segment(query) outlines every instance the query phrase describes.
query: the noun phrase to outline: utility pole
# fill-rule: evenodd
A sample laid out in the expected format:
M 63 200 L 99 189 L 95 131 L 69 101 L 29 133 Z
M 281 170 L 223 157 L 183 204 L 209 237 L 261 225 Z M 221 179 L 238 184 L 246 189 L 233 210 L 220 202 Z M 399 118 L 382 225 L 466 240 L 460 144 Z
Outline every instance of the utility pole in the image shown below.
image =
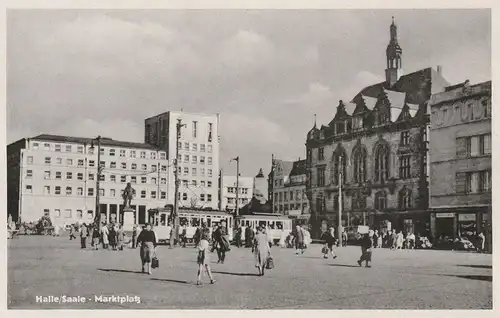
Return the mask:
M 343 174 L 343 170 L 342 157 L 340 154 L 339 159 L 339 175 L 338 177 L 339 181 L 339 185 L 338 190 L 339 188 L 338 203 L 338 228 L 337 232 L 339 243 L 339 247 L 342 247 L 342 205 L 343 201 L 342 194 L 342 188 L 343 178 L 342 180 Z
M 172 212 L 172 232 L 170 236 L 170 248 L 174 248 L 175 238 L 174 233 L 177 233 L 178 219 L 178 210 L 179 188 L 179 183 L 180 183 L 178 171 L 179 144 L 181 136 L 181 128 L 186 125 L 182 123 L 181 119 L 177 119 L 176 130 L 176 150 L 174 162 L 174 176 L 175 180 L 174 185 L 175 185 L 174 198 L 174 208 Z
M 239 156 L 235 158 L 232 160 L 236 161 L 237 165 L 236 184 L 236 204 L 235 213 L 235 217 L 238 217 L 239 215 Z
M 100 227 L 101 222 L 100 203 L 100 179 L 102 171 L 105 167 L 101 167 L 100 160 L 101 156 L 100 151 L 101 147 L 100 149 L 101 136 L 98 136 L 98 137 L 91 141 L 91 149 L 95 149 L 94 142 L 97 144 L 97 168 L 96 189 L 96 203 L 95 210 L 96 216 L 95 214 L 94 222 Z

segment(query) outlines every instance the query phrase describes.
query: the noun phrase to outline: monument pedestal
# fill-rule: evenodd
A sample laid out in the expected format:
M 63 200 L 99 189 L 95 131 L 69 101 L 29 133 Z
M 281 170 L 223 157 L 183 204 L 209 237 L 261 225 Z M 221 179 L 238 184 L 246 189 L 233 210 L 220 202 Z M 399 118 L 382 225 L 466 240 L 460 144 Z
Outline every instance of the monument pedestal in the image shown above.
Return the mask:
M 125 207 L 123 210 L 123 230 L 126 231 L 132 231 L 135 223 L 135 211 L 134 209 L 129 207 Z

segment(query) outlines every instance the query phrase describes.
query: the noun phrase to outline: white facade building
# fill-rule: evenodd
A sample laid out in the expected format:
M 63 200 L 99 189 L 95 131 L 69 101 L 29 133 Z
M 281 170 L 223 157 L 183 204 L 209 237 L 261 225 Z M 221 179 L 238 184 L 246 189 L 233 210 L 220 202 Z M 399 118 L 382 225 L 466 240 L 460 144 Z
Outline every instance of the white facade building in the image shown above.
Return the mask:
M 92 139 L 49 135 L 40 135 L 30 139 L 23 139 L 8 146 L 9 162 L 9 209 L 17 207 L 17 214 L 23 222 L 37 221 L 42 215 L 48 215 L 54 224 L 69 224 L 79 221 L 90 222 L 94 219 L 96 210 L 97 144 L 92 148 Z M 100 163 L 103 168 L 100 183 L 100 210 L 102 217 L 108 221 L 116 220 L 121 223 L 123 219 L 122 204 L 123 206 L 122 192 L 129 181 L 137 193 L 132 202 L 132 208 L 136 209 L 135 222 L 143 224 L 149 220 L 148 209 L 162 207 L 174 199 L 168 196 L 169 166 L 166 153 L 146 144 L 117 141 L 102 137 Z M 8 213 L 16 215 L 16 210 Z
M 236 203 L 237 183 L 236 176 L 230 176 L 222 175 L 220 184 L 221 198 L 221 205 L 220 209 L 224 211 L 233 212 L 236 210 Z M 252 198 L 253 194 L 253 189 L 254 183 L 252 177 L 241 177 L 240 175 L 238 182 L 238 206 L 240 209 L 244 206 L 249 203 Z
M 218 191 L 219 167 L 219 135 L 220 120 L 219 115 L 198 114 L 170 111 L 145 120 L 145 142 L 170 154 L 170 159 L 174 159 L 177 152 L 177 124 L 180 119 L 182 123 L 181 134 L 179 143 L 178 170 L 180 182 L 179 191 L 179 206 L 184 207 L 217 209 L 219 205 Z M 168 193 L 173 197 L 175 189 L 173 166 L 169 170 L 170 178 Z

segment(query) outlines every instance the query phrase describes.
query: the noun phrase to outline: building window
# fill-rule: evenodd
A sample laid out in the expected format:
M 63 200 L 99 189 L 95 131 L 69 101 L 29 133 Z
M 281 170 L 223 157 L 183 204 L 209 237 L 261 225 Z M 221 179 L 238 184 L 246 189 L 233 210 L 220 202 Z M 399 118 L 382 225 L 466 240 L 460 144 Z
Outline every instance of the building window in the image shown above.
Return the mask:
M 110 168 L 116 168 L 116 162 L 110 162 Z
M 408 131 L 404 131 L 402 132 L 401 133 L 401 140 L 400 144 L 404 146 L 409 145 L 409 140 L 410 132 Z
M 50 211 L 51 210 L 47 209 L 42 210 L 44 211 L 44 216 L 46 217 L 50 217 Z
M 205 194 L 200 194 L 200 201 L 204 202 L 205 200 Z
M 151 159 L 155 160 L 156 158 L 156 152 L 151 152 L 150 155 Z
M 143 190 L 141 192 L 141 198 L 144 198 L 142 199 L 146 198 L 146 192 L 147 191 Z
M 77 210 L 77 217 L 78 219 L 82 219 L 83 218 L 83 214 L 82 210 Z
M 376 150 L 375 153 L 375 181 L 380 182 L 384 182 L 388 180 L 389 174 L 389 150 L 387 146 L 383 145 L 379 145 Z
M 88 150 L 88 154 L 93 155 L 94 153 L 94 148 L 89 147 Z
M 114 183 L 116 183 L 116 175 L 110 175 L 110 181 Z
M 147 177 L 141 177 L 141 183 L 143 184 L 147 183 Z
M 67 159 L 67 164 L 68 166 L 72 166 L 73 164 L 73 160 L 71 159 Z
M 137 177 L 135 176 L 131 176 L 131 183 L 135 183 L 133 184 L 137 183 Z
M 124 150 L 120 150 L 120 157 L 125 157 L 126 155 L 126 151 Z
M 99 174 L 99 180 L 102 182 L 106 181 L 105 180 L 105 175 L 101 174 L 100 176 Z
M 193 121 L 192 124 L 193 124 L 192 127 L 192 134 L 193 138 L 197 138 L 197 121 Z
M 67 188 L 66 186 L 66 195 L 70 196 L 71 194 L 72 196 L 72 187 L 68 186 Z
M 110 189 L 110 197 L 115 197 L 116 195 L 116 190 L 114 189 Z
M 491 191 L 491 172 L 490 170 L 486 170 L 484 171 L 480 171 L 479 173 L 480 191 L 483 192 L 487 192 Z
M 196 180 L 192 180 L 192 185 L 193 187 L 197 187 L 197 181 Z
M 380 191 L 375 194 L 375 204 L 374 202 L 375 208 L 376 210 L 381 211 L 385 210 L 387 207 L 387 196 L 385 192 L 386 191 Z
M 72 217 L 72 213 L 71 209 L 65 209 L 65 218 L 70 218 Z
M 115 151 L 116 153 L 115 149 L 109 149 L 109 155 L 111 156 L 115 156 Z
M 164 152 L 160 152 L 160 160 L 166 160 L 166 153 Z
M 123 169 L 127 169 L 127 165 L 126 162 L 122 162 L 121 164 L 121 168 Z
M 207 148 L 209 153 L 212 153 L 212 145 L 208 145 L 207 147 L 209 148 Z
M 83 167 L 84 165 L 84 160 L 83 159 L 79 159 L 77 163 L 78 167 Z
M 65 149 L 67 149 L 65 151 L 70 153 L 71 151 L 72 153 L 72 146 L 70 145 L 66 145 Z
M 197 168 L 193 168 L 191 169 L 192 171 L 192 176 L 197 176 Z
M 161 191 L 161 199 L 166 199 L 166 192 L 165 191 Z
M 183 193 L 182 196 L 182 200 L 185 201 L 188 199 L 187 193 Z
M 207 202 L 212 202 L 212 195 L 211 194 L 207 194 Z
M 407 179 L 411 177 L 410 171 L 411 169 L 411 155 L 401 155 L 399 161 L 400 159 L 399 174 L 401 179 Z
M 207 187 L 210 188 L 212 187 L 212 181 L 207 181 Z
M 45 157 L 45 164 L 51 164 L 51 157 Z
M 152 184 L 156 184 L 157 182 L 157 178 L 153 177 L 152 176 L 151 181 Z
M 62 172 L 56 172 L 56 180 L 61 180 L 62 178 Z
M 205 144 L 200 144 L 200 152 L 205 152 L 206 148 L 205 149 Z
M 212 137 L 213 131 L 213 124 L 211 123 L 207 124 L 209 125 L 208 128 L 209 126 L 208 137 L 208 142 L 212 142 L 212 139 L 213 135 Z
M 197 151 L 197 144 L 195 143 L 192 144 L 192 149 L 193 151 Z
M 318 160 L 320 161 L 324 160 L 324 148 L 322 147 L 321 146 L 318 150 Z
M 200 156 L 200 164 L 205 164 L 205 156 Z
M 27 164 L 33 164 L 33 156 L 28 156 L 27 159 Z
M 55 189 L 55 194 L 57 195 L 61 195 L 61 187 L 60 186 L 56 186 Z
M 72 180 L 72 172 L 67 172 L 66 177 L 67 180 Z
M 212 157 L 208 157 L 208 165 L 212 165 Z
M 92 188 L 88 188 L 88 195 L 89 197 L 93 197 L 94 195 L 94 189 Z
M 343 122 L 340 122 L 336 124 L 336 133 L 339 134 L 343 134 L 345 131 L 345 127 Z
M 200 176 L 205 176 L 205 168 L 200 168 Z
M 61 213 L 60 209 L 54 209 L 54 217 L 59 217 L 57 218 L 61 217 Z
M 136 156 L 136 151 L 135 150 L 131 150 L 130 152 L 130 156 L 131 158 L 135 158 Z
M 50 144 L 48 143 L 44 143 L 44 150 L 46 151 L 50 151 Z
M 126 176 L 124 175 L 123 174 L 120 178 L 121 183 L 126 183 Z
M 353 172 L 354 182 L 360 183 L 364 183 L 366 180 L 366 159 L 367 155 L 366 151 L 367 150 L 362 147 L 357 147 L 354 153 L 353 160 Z
M 33 142 L 33 149 L 36 150 L 39 148 L 39 144 L 35 142 L 34 144 Z
M 190 146 L 189 142 L 185 142 L 184 145 L 184 149 L 185 151 L 189 151 L 190 150 Z
M 89 165 L 90 167 L 94 167 L 95 165 L 95 161 L 93 160 L 89 160 Z
M 333 173 L 331 177 L 332 180 L 334 185 L 339 185 L 339 171 L 340 173 L 339 167 L 341 161 L 342 164 L 342 184 L 346 184 L 346 179 L 347 173 L 346 175 L 347 169 L 346 171 L 347 163 L 347 158 L 344 152 L 340 152 L 335 155 L 334 160 L 334 166 Z
M 62 165 L 62 158 L 58 157 L 56 159 L 56 164 Z
M 212 177 L 212 169 L 208 169 L 208 177 Z
M 317 186 L 321 187 L 325 185 L 325 168 L 323 167 L 319 168 L 317 170 L 318 179 L 317 177 Z M 286 200 L 286 192 L 285 194 L 285 202 Z
M 77 194 L 78 196 L 82 196 L 83 194 L 83 188 L 82 187 L 78 187 L 77 190 Z
M 460 158 L 481 156 L 487 154 L 491 154 L 491 134 L 483 134 L 483 135 L 464 137 L 457 138 L 457 157 Z
M 197 156 L 192 156 L 192 164 L 197 164 Z
M 28 179 L 32 179 L 33 175 L 33 170 L 28 170 L 27 169 L 25 178 Z
M 88 210 L 87 213 L 87 218 L 89 219 L 93 219 L 93 210 Z
M 61 152 L 61 145 L 59 144 L 55 144 L 55 151 L 57 152 Z
M 136 170 L 137 168 L 137 164 L 133 163 L 132 162 L 131 167 L 132 170 Z
M 77 180 L 83 180 L 83 173 L 77 173 Z
M 184 167 L 183 175 L 186 176 L 190 175 L 189 174 L 189 168 L 188 167 Z
M 405 185 L 402 190 L 401 189 L 398 196 L 399 198 L 399 204 L 398 204 L 400 209 L 404 209 L 411 208 L 412 204 L 412 195 L 411 190 L 407 189 Z
M 26 185 L 25 190 L 26 193 L 32 194 L 32 185 Z
M 105 189 L 101 189 L 103 188 L 99 189 L 99 195 L 103 197 L 105 196 Z

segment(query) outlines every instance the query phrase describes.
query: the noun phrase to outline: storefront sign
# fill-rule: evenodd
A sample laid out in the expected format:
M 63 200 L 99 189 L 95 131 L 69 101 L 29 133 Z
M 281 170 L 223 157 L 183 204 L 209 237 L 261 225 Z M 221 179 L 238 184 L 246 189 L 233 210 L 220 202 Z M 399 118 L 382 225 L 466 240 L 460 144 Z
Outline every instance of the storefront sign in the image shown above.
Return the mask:
M 453 218 L 455 217 L 455 213 L 436 213 L 436 218 Z
M 289 216 L 298 216 L 302 214 L 302 211 L 300 210 L 289 210 L 288 213 Z
M 476 214 L 460 214 L 458 215 L 459 221 L 476 221 Z

